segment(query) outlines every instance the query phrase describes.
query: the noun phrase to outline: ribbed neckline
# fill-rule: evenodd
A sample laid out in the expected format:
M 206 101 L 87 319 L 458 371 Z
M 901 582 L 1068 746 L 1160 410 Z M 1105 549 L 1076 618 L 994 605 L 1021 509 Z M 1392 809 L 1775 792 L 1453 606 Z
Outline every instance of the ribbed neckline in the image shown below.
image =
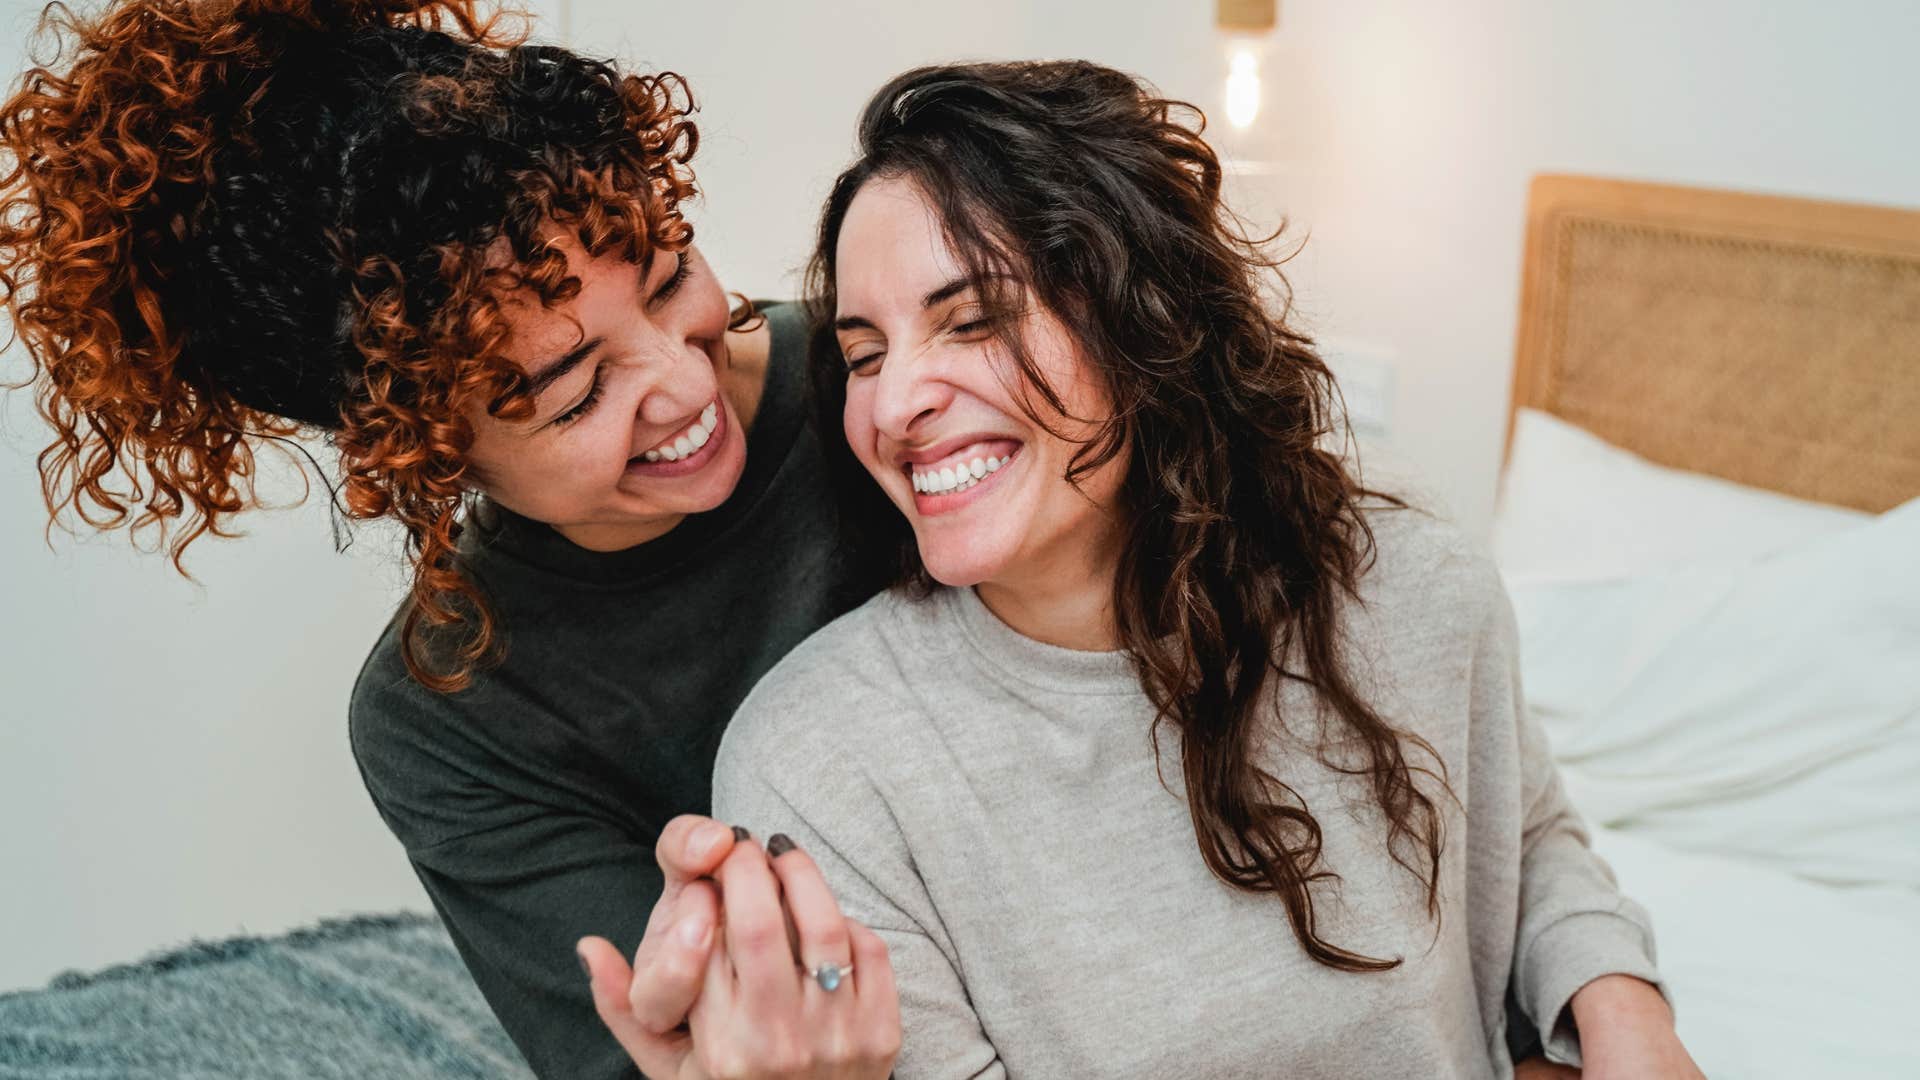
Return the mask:
M 1007 625 L 986 606 L 973 588 L 944 588 L 930 601 L 945 605 L 942 621 L 957 624 L 970 647 L 988 662 L 1021 681 L 1052 691 L 1099 695 L 1140 695 L 1142 688 L 1127 651 L 1087 651 L 1070 649 L 1029 638 Z
M 755 301 L 755 307 L 765 315 L 770 333 L 768 371 L 759 409 L 747 436 L 746 464 L 735 490 L 723 504 L 711 511 L 689 516 L 671 531 L 651 541 L 613 552 L 592 551 L 573 543 L 544 522 L 535 521 L 493 504 L 487 504 L 485 524 L 476 529 L 476 557 L 508 556 L 567 578 L 602 584 L 642 584 L 654 581 L 684 565 L 692 557 L 711 558 L 724 535 L 763 500 L 807 420 L 810 398 L 806 368 L 806 328 L 801 304 Z

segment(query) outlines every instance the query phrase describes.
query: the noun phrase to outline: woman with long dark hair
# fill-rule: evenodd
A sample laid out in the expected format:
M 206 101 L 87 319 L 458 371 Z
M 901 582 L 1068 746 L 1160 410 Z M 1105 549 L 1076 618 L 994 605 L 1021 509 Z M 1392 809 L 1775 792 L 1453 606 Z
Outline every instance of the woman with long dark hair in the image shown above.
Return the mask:
M 1659 990 L 1649 922 L 1591 850 L 1518 689 L 1513 617 L 1491 563 L 1447 526 L 1363 485 L 1329 441 L 1341 434 L 1329 371 L 1288 317 L 1277 263 L 1222 210 L 1220 166 L 1184 110 L 1119 73 L 1083 62 L 939 67 L 904 74 L 879 92 L 861 118 L 858 159 L 831 190 L 810 279 L 819 304 L 813 366 L 823 423 L 843 426 L 831 447 L 854 552 L 886 591 L 808 640 L 759 684 L 729 728 L 716 766 L 715 811 L 810 854 L 850 916 L 878 929 L 892 952 L 906 1029 L 898 1076 L 1503 1076 L 1536 1028 L 1550 1057 L 1607 1077 L 1695 1077 Z
M 53 440 L 40 461 L 48 510 L 101 527 L 159 531 L 177 561 L 199 536 L 224 535 L 253 500 L 256 451 L 301 432 L 322 434 L 338 452 L 344 514 L 397 522 L 408 540 L 412 591 L 366 661 L 351 702 L 352 744 L 366 782 L 492 1008 L 540 1075 L 574 1078 L 762 1071 L 800 1058 L 847 1075 L 884 1075 L 899 1031 L 883 953 L 866 930 L 840 925 L 862 975 L 861 992 L 830 993 L 795 965 L 781 930 L 780 892 L 814 888 L 822 918 L 839 915 L 813 871 L 701 818 L 720 729 L 761 672 L 847 604 L 803 375 L 806 330 L 794 305 L 731 306 L 682 215 L 696 139 L 685 85 L 673 75 L 635 76 L 559 48 L 521 44 L 468 0 L 117 0 L 83 15 L 52 4 L 46 15 L 64 54 L 31 72 L 0 111 L 0 280 Z M 752 973 L 753 994 L 726 997 L 709 969 Z

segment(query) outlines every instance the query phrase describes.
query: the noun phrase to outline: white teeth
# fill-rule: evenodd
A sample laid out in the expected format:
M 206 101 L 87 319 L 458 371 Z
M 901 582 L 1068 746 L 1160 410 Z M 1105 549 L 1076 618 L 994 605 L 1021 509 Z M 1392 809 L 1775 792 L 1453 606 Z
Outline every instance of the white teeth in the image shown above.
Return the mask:
M 671 441 L 646 452 L 641 457 L 650 462 L 662 460 L 671 461 L 686 457 L 709 442 L 717 425 L 719 415 L 716 401 L 703 409 L 696 421 Z
M 992 456 L 954 464 L 934 471 L 917 472 L 909 471 L 914 490 L 919 493 L 944 494 L 967 489 L 987 476 L 1005 466 L 1012 459 L 1010 454 L 1007 458 Z

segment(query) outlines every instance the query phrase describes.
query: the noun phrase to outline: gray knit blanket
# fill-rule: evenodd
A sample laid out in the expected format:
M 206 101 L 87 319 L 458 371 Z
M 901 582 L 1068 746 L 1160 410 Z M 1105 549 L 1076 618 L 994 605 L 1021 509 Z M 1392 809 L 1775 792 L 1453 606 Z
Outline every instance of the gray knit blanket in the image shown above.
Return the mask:
M 331 920 L 283 935 L 200 942 L 92 974 L 70 972 L 57 976 L 44 989 L 0 995 L 0 1078 L 46 1080 L 269 1078 L 273 1080 L 426 1080 L 430 1078 L 531 1078 L 531 1073 L 483 1001 L 439 923 L 429 915 L 401 914 Z

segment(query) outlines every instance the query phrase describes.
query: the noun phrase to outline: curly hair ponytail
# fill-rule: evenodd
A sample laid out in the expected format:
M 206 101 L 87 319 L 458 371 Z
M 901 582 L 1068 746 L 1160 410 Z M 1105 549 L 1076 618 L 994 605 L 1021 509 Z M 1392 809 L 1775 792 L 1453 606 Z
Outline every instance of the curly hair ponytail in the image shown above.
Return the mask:
M 403 649 L 414 677 L 440 691 L 458 689 L 495 648 L 494 616 L 457 561 L 475 412 L 513 420 L 531 408 L 523 373 L 504 356 L 503 296 L 527 289 L 551 306 L 580 287 L 542 230 L 570 230 L 592 256 L 615 250 L 640 263 L 692 240 L 677 206 L 692 193 L 693 105 L 678 76 L 634 77 L 561 49 L 512 40 L 473 0 L 118 0 L 91 17 L 51 4 L 42 19 L 62 39 L 61 65 L 31 68 L 0 112 L 0 289 L 29 358 L 40 409 L 56 435 L 39 460 L 47 510 L 101 529 L 155 530 L 176 564 L 200 535 L 228 535 L 231 516 L 254 504 L 255 441 L 319 428 L 340 451 L 347 511 L 353 518 L 394 517 L 406 528 L 415 573 Z

